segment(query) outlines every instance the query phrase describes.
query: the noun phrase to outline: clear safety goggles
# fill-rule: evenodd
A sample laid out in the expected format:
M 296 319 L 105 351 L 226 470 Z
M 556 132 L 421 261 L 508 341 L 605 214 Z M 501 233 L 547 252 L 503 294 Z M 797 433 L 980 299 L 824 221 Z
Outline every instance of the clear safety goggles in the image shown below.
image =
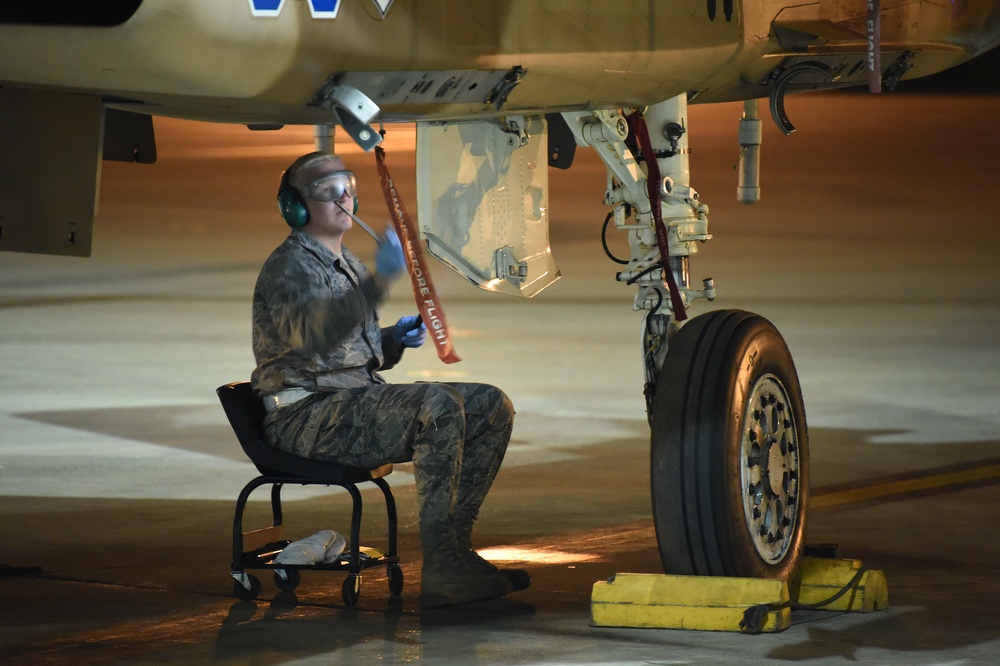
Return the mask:
M 345 170 L 328 173 L 309 183 L 303 189 L 303 196 L 316 201 L 325 202 L 339 201 L 346 193 L 348 197 L 355 197 L 357 190 L 356 179 L 354 172 Z

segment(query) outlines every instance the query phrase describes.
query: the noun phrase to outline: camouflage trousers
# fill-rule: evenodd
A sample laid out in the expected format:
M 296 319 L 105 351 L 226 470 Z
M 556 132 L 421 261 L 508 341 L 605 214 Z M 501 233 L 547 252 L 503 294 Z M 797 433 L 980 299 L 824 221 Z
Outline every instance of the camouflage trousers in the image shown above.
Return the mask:
M 435 533 L 441 525 L 474 520 L 499 469 L 509 441 L 515 412 L 509 398 L 494 386 L 472 383 L 420 383 L 412 384 L 381 384 L 314 395 L 268 413 L 264 429 L 273 446 L 307 458 L 370 469 L 386 463 L 413 462 L 422 536 Z

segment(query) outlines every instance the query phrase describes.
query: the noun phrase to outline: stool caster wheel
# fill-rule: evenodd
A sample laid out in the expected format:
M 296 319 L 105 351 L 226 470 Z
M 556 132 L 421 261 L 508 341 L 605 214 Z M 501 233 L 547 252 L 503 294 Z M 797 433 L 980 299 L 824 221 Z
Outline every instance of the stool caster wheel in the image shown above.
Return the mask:
M 355 604 L 358 600 L 360 596 L 360 590 L 361 578 L 360 574 L 349 574 L 345 580 L 342 587 L 342 598 L 345 604 L 350 606 Z
M 274 569 L 274 583 L 281 591 L 292 591 L 299 585 L 301 578 L 299 570 L 295 569 Z
M 233 592 L 236 597 L 244 601 L 252 601 L 258 597 L 262 588 L 260 580 L 256 576 L 249 574 L 236 575 L 241 577 L 234 576 L 233 585 Z
M 402 592 L 404 584 L 404 579 L 402 570 L 398 563 L 394 563 L 387 565 L 387 574 L 390 594 L 394 596 L 399 596 Z

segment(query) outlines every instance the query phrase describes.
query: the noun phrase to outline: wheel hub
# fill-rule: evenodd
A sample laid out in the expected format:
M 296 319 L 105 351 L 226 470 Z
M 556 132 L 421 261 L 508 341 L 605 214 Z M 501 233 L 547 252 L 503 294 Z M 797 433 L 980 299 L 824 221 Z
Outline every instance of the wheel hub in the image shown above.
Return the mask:
M 746 525 L 755 548 L 763 559 L 772 564 L 780 562 L 786 554 L 792 537 L 799 504 L 799 450 L 795 425 L 787 394 L 781 382 L 771 373 L 759 378 L 750 392 L 744 418 L 745 427 L 741 445 L 742 470 L 741 475 L 744 491 L 744 509 Z

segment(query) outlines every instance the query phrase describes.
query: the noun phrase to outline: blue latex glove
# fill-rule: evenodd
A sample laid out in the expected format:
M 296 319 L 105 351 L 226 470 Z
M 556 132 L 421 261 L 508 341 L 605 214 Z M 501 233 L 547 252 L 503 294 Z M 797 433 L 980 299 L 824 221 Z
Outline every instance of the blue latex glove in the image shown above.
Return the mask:
M 387 280 L 392 280 L 398 277 L 406 267 L 406 264 L 401 243 L 395 232 L 388 228 L 383 240 L 378 247 L 375 260 L 377 272 Z
M 419 315 L 402 317 L 393 327 L 391 333 L 394 341 L 399 345 L 412 348 L 421 346 L 424 342 L 427 330 L 425 325 L 421 320 Z

